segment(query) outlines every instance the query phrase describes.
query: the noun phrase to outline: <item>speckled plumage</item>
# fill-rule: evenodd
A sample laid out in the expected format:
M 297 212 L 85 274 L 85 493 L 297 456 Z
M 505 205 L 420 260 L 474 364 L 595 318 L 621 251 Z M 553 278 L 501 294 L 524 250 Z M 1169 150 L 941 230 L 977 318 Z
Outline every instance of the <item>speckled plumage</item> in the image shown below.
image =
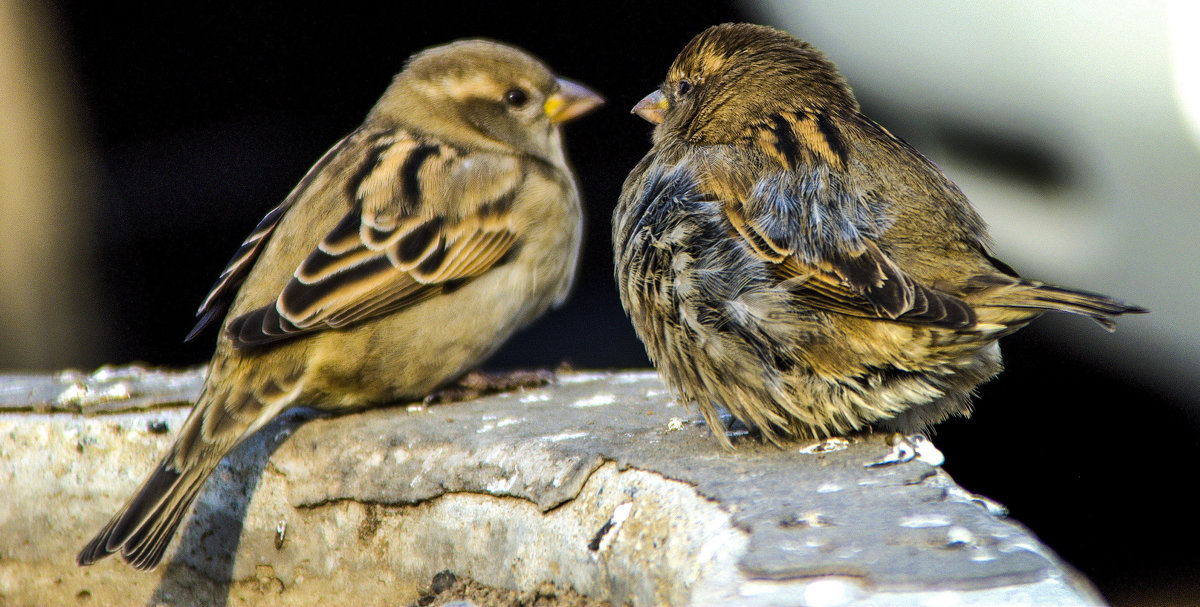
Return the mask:
M 652 360 L 678 395 L 697 404 L 722 444 L 730 445 L 715 410 L 719 405 L 775 442 L 783 436 L 820 437 L 871 428 L 917 432 L 952 415 L 969 415 L 971 390 L 1002 370 L 997 341 L 1049 309 L 1084 314 L 1111 328 L 1110 316 L 1143 310 L 1100 296 L 1024 279 L 991 255 L 985 224 L 958 188 L 920 153 L 862 114 L 847 84 L 820 52 L 785 33 L 755 25 L 729 24 L 710 28 L 693 39 L 676 58 L 663 85 L 634 109 L 655 124 L 653 147 L 626 179 L 614 216 L 613 233 L 616 275 L 622 302 Z

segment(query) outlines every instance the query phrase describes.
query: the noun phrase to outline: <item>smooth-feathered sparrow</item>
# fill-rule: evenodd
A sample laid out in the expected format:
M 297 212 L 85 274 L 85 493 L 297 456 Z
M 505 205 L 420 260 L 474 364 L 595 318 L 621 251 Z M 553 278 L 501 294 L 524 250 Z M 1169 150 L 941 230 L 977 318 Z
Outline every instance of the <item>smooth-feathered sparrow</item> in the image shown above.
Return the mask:
M 225 315 L 202 393 L 170 450 L 130 500 L 77 556 L 79 565 L 88 565 L 116 551 L 139 570 L 157 566 L 179 523 L 215 466 L 230 450 L 286 409 L 302 404 L 321 410 L 340 411 L 421 398 L 462 375 L 490 354 L 513 333 L 565 299 L 572 283 L 582 236 L 581 197 L 563 151 L 559 124 L 597 108 L 602 99 L 582 86 L 554 76 L 542 62 L 515 48 L 490 41 L 467 40 L 429 49 L 412 57 L 359 127 L 325 153 L 281 204 L 270 211 L 245 241 L 202 304 L 193 334 Z

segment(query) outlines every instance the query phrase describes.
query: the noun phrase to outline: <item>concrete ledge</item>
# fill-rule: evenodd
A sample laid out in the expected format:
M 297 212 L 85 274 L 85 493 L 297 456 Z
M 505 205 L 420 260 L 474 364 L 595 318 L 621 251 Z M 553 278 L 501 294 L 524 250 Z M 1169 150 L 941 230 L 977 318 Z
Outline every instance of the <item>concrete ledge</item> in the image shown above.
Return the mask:
M 963 491 L 937 466 L 939 454 L 926 443 L 911 462 L 869 466 L 897 454 L 882 436 L 775 448 L 744 437 L 732 453 L 720 449 L 695 413 L 672 401 L 655 373 L 565 373 L 553 387 L 448 405 L 393 407 L 333 418 L 314 418 L 303 410 L 283 417 L 243 445 L 217 469 L 160 569 L 141 574 L 114 558 L 86 569 L 74 566 L 74 554 L 131 492 L 170 442 L 202 380 L 201 372 L 164 373 L 128 368 L 58 376 L 0 375 L 0 571 L 0 604 L 411 604 L 443 569 L 493 587 L 529 592 L 547 583 L 615 604 L 921 605 L 961 603 L 1103 605 L 1096 591 L 1020 525 L 1003 518 L 1003 508 Z

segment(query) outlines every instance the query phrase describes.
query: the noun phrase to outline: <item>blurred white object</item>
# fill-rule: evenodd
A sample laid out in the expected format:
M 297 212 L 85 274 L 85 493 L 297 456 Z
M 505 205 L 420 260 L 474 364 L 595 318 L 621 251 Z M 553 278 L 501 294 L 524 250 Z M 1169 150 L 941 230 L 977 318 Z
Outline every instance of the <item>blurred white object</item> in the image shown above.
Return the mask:
M 1149 316 L 1121 318 L 1116 337 L 1069 321 L 1039 321 L 1052 327 L 1068 322 L 1077 348 L 1115 368 L 1132 370 L 1200 400 L 1200 315 L 1194 310 L 1200 289 L 1200 123 L 1200 7 L 1190 2 L 1060 2 L 1015 1 L 1000 3 L 861 1 L 828 3 L 795 0 L 754 2 L 751 19 L 784 29 L 824 51 L 842 70 L 868 111 L 935 161 L 966 193 L 992 227 L 999 255 L 1025 275 L 1111 295 L 1152 309 Z M 982 163 L 955 143 L 974 133 L 1060 167 L 1066 177 L 1047 186 Z

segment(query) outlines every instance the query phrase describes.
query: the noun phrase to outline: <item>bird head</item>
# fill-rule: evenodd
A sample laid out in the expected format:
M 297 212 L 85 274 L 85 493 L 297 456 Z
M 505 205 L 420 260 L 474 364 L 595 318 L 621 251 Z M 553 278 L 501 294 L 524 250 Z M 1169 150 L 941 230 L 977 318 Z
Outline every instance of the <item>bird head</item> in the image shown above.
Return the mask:
M 473 39 L 458 41 L 426 50 L 412 57 L 377 104 L 368 119 L 386 122 L 436 125 L 437 134 L 453 142 L 513 149 L 550 160 L 561 157 L 558 126 L 591 111 L 604 102 L 600 96 L 582 85 L 557 77 L 541 62 L 517 48 L 487 40 Z
M 634 107 L 633 112 L 656 125 L 655 142 L 665 138 L 679 138 L 694 143 L 707 144 L 724 143 L 736 139 L 752 124 L 767 116 L 791 109 L 805 108 L 828 109 L 832 106 L 857 110 L 857 101 L 834 65 L 812 46 L 784 32 L 768 27 L 750 24 L 724 24 L 709 28 L 692 39 L 675 59 L 663 84 Z

